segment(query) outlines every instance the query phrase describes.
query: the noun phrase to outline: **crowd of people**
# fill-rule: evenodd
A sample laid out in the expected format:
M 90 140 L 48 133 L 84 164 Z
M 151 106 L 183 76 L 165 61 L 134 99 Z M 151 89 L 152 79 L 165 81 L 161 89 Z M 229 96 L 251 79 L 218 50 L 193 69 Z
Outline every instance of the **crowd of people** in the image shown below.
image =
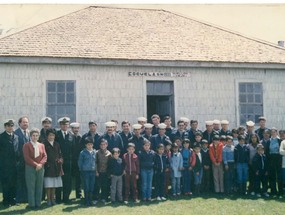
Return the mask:
M 98 133 L 96 121 L 89 121 L 89 131 L 83 135 L 80 134 L 80 123 L 76 122 L 70 123 L 69 117 L 63 117 L 58 120 L 60 129 L 52 129 L 52 119 L 48 117 L 42 118 L 42 129 L 29 129 L 29 119 L 25 115 L 18 120 L 19 129 L 14 130 L 15 120 L 9 119 L 4 122 L 4 132 L 0 134 L 0 167 L 3 198 L 3 205 L 7 207 L 22 203 L 28 203 L 28 207 L 35 209 L 41 206 L 42 200 L 46 200 L 48 206 L 63 203 L 69 204 L 74 181 L 76 198 L 83 198 L 86 206 L 96 205 L 99 200 L 104 204 L 108 201 L 128 204 L 130 200 L 136 203 L 140 201 L 145 202 L 154 200 L 165 201 L 169 198 L 176 198 L 180 196 L 195 196 L 212 193 L 228 195 L 234 194 L 268 198 L 270 196 L 277 196 L 282 199 L 285 180 L 285 130 L 277 130 L 277 128 L 266 128 L 266 117 L 259 117 L 259 128 L 255 130 L 255 123 L 251 121 L 246 122 L 246 127 L 243 126 L 230 130 L 228 120 L 214 120 L 205 122 L 206 127 L 205 131 L 198 130 L 198 120 L 190 120 L 185 117 L 181 117 L 176 128 L 171 127 L 171 117 L 167 116 L 162 119 L 155 113 L 151 118 L 150 124 L 145 117 L 139 117 L 136 124 L 131 125 L 128 121 L 121 122 L 121 131 L 116 120 L 106 121 L 106 132 L 102 134 Z

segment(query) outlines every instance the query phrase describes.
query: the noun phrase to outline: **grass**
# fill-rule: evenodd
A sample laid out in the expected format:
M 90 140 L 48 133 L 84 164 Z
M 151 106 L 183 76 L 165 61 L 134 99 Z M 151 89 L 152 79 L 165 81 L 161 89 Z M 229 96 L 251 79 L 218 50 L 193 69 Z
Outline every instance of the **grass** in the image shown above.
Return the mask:
M 109 203 L 103 205 L 100 203 L 94 207 L 86 207 L 81 205 L 81 201 L 79 200 L 72 199 L 72 204 L 68 205 L 61 204 L 49 208 L 44 201 L 41 210 L 33 211 L 26 209 L 27 204 L 22 204 L 18 206 L 14 206 L 9 208 L 4 208 L 1 204 L 0 209 L 0 215 L 13 214 L 13 215 L 20 214 L 33 214 L 42 215 L 50 214 L 54 215 L 59 214 L 78 214 L 85 215 L 92 214 L 115 215 L 127 214 L 144 215 L 162 215 L 175 214 L 179 215 L 188 214 L 188 215 L 195 214 L 225 215 L 232 214 L 234 215 L 239 214 L 245 215 L 246 214 L 258 214 L 285 215 L 285 199 L 271 198 L 264 199 L 260 198 L 259 199 L 246 196 L 242 198 L 235 196 L 218 196 L 213 194 L 199 197 L 182 197 L 178 199 L 170 199 L 164 202 L 159 202 L 155 200 L 149 203 L 140 203 L 136 204 L 132 203 L 128 205 L 120 204 L 113 205 Z M 74 193 L 72 193 L 71 198 L 75 198 Z

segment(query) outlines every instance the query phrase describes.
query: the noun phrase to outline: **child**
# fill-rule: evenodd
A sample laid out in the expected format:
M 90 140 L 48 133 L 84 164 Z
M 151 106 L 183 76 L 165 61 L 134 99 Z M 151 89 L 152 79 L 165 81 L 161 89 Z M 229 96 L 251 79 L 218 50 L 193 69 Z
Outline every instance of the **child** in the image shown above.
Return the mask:
M 141 175 L 142 187 L 142 200 L 145 201 L 151 201 L 152 185 L 153 173 L 154 161 L 155 153 L 154 151 L 150 149 L 151 144 L 150 143 L 147 139 L 146 141 L 145 139 L 143 147 L 143 151 L 139 154 L 139 159 Z
M 262 144 L 258 144 L 257 147 L 257 152 L 252 161 L 252 167 L 255 174 L 255 186 L 254 186 L 256 194 L 257 197 L 261 197 L 260 193 L 262 192 L 265 197 L 269 197 L 269 195 L 267 192 L 267 186 L 268 180 L 267 182 L 268 172 L 268 162 L 267 158 L 264 154 L 264 147 Z M 260 189 L 260 183 L 262 183 L 262 189 Z
M 256 153 L 256 148 L 259 142 L 259 138 L 257 134 L 256 133 L 249 135 L 251 136 L 249 141 L 249 145 L 248 145 L 250 157 L 249 162 L 249 184 L 248 191 L 251 195 L 255 195 L 254 189 L 255 179 L 255 173 L 252 168 L 252 160 Z
M 238 130 L 236 129 L 232 129 L 233 142 L 234 146 L 238 145 Z
M 129 199 L 130 189 L 132 190 L 132 194 L 134 200 L 137 204 L 138 200 L 137 181 L 139 177 L 139 171 L 140 173 L 139 166 L 139 161 L 138 156 L 134 153 L 135 151 L 135 146 L 133 143 L 129 143 L 128 146 L 127 151 L 128 152 L 123 155 L 123 160 L 125 164 L 125 194 L 124 203 L 127 204 Z
M 180 152 L 179 151 L 179 146 L 175 143 L 174 142 L 172 149 L 173 147 L 173 150 L 170 162 L 171 170 L 172 191 L 172 193 L 173 197 L 180 196 L 181 192 L 180 187 L 181 176 L 182 176 L 181 172 L 183 169 L 183 158 Z
M 86 207 L 87 206 L 93 205 L 92 200 L 92 193 L 93 195 L 96 173 L 95 174 L 96 166 L 96 152 L 93 148 L 93 139 L 88 137 L 85 140 L 85 144 L 86 148 L 80 152 L 79 158 L 78 161 L 78 166 L 83 180 L 84 188 L 84 193 Z
M 224 172 L 225 191 L 227 194 L 231 194 L 233 190 L 234 182 L 234 170 L 235 172 L 234 163 L 234 151 L 233 138 L 230 136 L 226 136 L 226 144 L 223 148 L 223 154 Z
M 225 135 L 221 135 L 220 137 L 220 141 L 223 145 L 224 147 L 226 144 L 226 136 Z
M 203 135 L 201 132 L 197 131 L 195 134 L 195 142 L 193 143 L 191 143 L 191 148 L 193 149 L 194 148 L 194 144 L 197 143 L 201 144 L 202 139 Z
M 194 179 L 195 191 L 195 195 L 200 195 L 200 187 L 202 182 L 203 174 L 203 166 L 202 161 L 203 161 L 201 153 L 200 154 L 201 147 L 200 143 L 196 143 L 195 145 L 194 143 L 194 150 L 193 154 L 195 157 L 195 159 L 192 159 L 191 165 L 193 169 Z
M 220 143 L 220 139 L 218 135 L 214 135 L 213 139 L 213 143 L 210 145 L 209 152 L 210 158 L 212 162 L 212 166 L 214 182 L 215 191 L 218 195 L 218 193 L 223 193 L 224 191 L 224 181 L 223 172 L 222 157 L 223 145 L 224 144 Z
M 106 141 L 103 137 L 100 142 L 100 148 L 97 152 L 96 157 L 96 175 L 98 178 L 99 184 L 98 182 L 99 190 L 101 189 L 101 200 L 104 205 L 106 202 L 107 201 L 110 184 L 107 171 L 108 163 L 109 159 L 111 158 L 111 154 L 110 151 L 107 150 L 108 144 L 107 139 Z
M 171 183 L 171 173 L 170 168 L 167 168 L 165 172 L 165 194 L 167 198 L 168 192 L 168 190 Z M 171 152 L 172 144 L 170 140 L 166 141 L 166 142 L 164 154 L 167 156 L 168 161 L 170 161 L 171 156 Z
M 169 161 L 167 157 L 164 153 L 165 148 L 163 144 L 159 144 L 157 148 L 157 152 L 154 159 L 154 168 L 155 174 L 154 172 L 155 182 L 155 188 L 156 196 L 158 201 L 162 200 L 164 201 L 166 200 L 165 195 L 165 173 L 167 168 L 168 170 L 169 162 Z
M 182 174 L 183 190 L 183 194 L 186 196 L 192 195 L 191 188 L 190 189 L 191 182 L 191 178 L 192 168 L 190 164 L 191 163 L 194 156 L 193 157 L 192 149 L 189 148 L 190 144 L 190 140 L 186 139 L 184 141 L 183 139 L 182 145 L 183 147 L 181 151 L 181 154 L 183 158 L 183 169 Z
M 237 168 L 237 181 L 239 188 L 240 193 L 241 195 L 245 195 L 246 193 L 246 186 L 248 175 L 248 170 L 249 154 L 249 150 L 247 146 L 245 144 L 245 138 L 243 135 L 239 135 L 238 138 L 239 144 L 235 147 L 234 154 L 234 158 Z
M 203 139 L 202 142 L 202 147 L 201 151 L 202 157 L 203 173 L 202 182 L 202 186 L 203 192 L 209 192 L 210 188 L 211 178 L 212 180 L 211 173 L 211 162 L 209 154 L 208 143 L 209 142 L 205 139 Z
M 174 144 L 175 142 L 178 146 L 180 152 L 182 148 L 182 139 L 179 137 L 175 137 L 174 142 Z
M 123 186 L 122 188 L 124 169 L 124 164 L 122 160 L 119 156 L 120 156 L 120 149 L 118 148 L 114 148 L 112 151 L 112 158 L 109 160 L 108 165 L 108 172 L 111 178 L 111 202 L 114 203 L 115 203 L 116 199 L 116 195 L 118 197 L 118 201 L 121 202 L 123 202 L 122 190 Z

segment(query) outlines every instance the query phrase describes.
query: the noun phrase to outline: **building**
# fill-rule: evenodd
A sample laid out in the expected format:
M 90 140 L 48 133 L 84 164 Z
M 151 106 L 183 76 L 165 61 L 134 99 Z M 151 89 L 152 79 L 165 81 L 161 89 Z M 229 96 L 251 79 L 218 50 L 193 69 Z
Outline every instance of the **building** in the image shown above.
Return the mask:
M 99 123 L 100 131 L 104 129 L 103 123 L 111 119 L 123 120 L 127 119 L 133 124 L 138 116 L 151 116 L 154 112 L 162 115 L 169 114 L 174 120 L 184 116 L 198 120 L 202 129 L 205 121 L 211 119 L 229 119 L 231 128 L 250 120 L 257 122 L 257 118 L 262 115 L 268 117 L 268 126 L 273 125 L 279 128 L 285 128 L 285 95 L 284 91 L 285 69 L 285 49 L 276 45 L 254 39 L 205 23 L 163 10 L 112 8 L 91 6 L 0 39 L 0 115 L 1 119 L 10 118 L 18 118 L 23 115 L 28 115 L 33 126 L 40 127 L 40 118 L 46 115 L 50 116 L 55 120 L 62 116 L 68 115 L 73 120 L 81 122 L 85 131 L 89 119 L 94 119 Z

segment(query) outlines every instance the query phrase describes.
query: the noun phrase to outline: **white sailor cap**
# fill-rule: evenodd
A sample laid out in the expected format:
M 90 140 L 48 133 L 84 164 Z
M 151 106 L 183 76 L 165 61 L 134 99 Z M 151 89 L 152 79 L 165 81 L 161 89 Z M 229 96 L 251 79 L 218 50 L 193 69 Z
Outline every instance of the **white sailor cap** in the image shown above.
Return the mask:
M 212 125 L 213 125 L 213 121 L 205 121 L 205 124 L 209 126 Z
M 142 125 L 140 124 L 133 124 L 132 127 L 134 129 L 141 129 Z
M 220 120 L 215 119 L 214 121 L 213 119 L 213 124 L 221 124 Z
M 152 128 L 154 125 L 150 123 L 147 123 L 143 125 L 145 126 L 143 127 L 148 128 Z
M 59 119 L 58 118 L 58 123 L 62 124 L 66 124 L 66 123 L 70 122 L 70 118 L 68 117 L 63 117 Z
M 256 124 L 252 121 L 248 121 L 247 120 L 246 125 L 251 127 L 255 125 Z
M 70 125 L 71 128 L 79 128 L 80 127 L 80 123 L 76 122 L 72 122 Z
M 186 123 L 189 123 L 190 121 L 190 119 L 186 117 L 180 117 L 180 120 Z
M 5 120 L 4 121 L 4 126 L 8 125 L 13 126 L 14 126 L 15 122 L 15 120 L 13 119 L 7 119 Z
M 43 117 L 41 120 L 42 124 L 44 122 L 50 122 L 51 124 L 52 120 L 50 117 Z
M 229 123 L 229 121 L 227 120 L 222 120 L 221 122 L 222 126 L 224 123 L 224 125 L 228 125 Z
M 148 120 L 144 117 L 138 117 L 137 120 L 139 122 L 146 122 Z
M 158 123 L 158 128 L 161 129 L 166 129 L 167 126 L 165 125 L 167 124 L 161 123 L 159 125 Z
M 116 125 L 116 123 L 111 121 L 109 121 L 105 123 L 106 127 L 115 127 Z

